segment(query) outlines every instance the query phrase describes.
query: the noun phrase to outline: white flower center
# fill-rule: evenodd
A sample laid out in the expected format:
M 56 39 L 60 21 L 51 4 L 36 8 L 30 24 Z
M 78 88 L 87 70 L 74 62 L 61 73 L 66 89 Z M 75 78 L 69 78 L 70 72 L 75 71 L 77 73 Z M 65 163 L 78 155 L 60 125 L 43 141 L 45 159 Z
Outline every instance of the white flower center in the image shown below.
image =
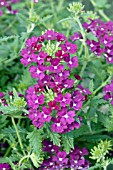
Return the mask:
M 94 45 L 92 44 L 90 44 L 90 47 L 94 47 Z
M 104 40 L 104 44 L 107 44 L 107 42 L 108 41 Z
M 1 5 L 4 5 L 6 3 L 2 2 L 1 1 Z M 5 170 L 5 169 L 4 168 L 4 170 Z
M 112 51 L 109 49 L 106 51 L 109 53 Z
M 28 62 L 32 61 L 30 60 L 32 59 L 28 58 Z
M 111 57 L 107 59 L 110 61 L 113 59 Z
M 58 128 L 60 125 L 60 123 L 57 123 Z
M 38 60 L 42 59 L 38 56 L 37 59 Z
M 63 116 L 66 118 L 66 120 L 69 116 L 67 114 Z
M 59 74 L 60 78 L 63 74 L 61 73 Z
M 63 159 L 64 158 L 59 158 L 59 161 L 62 161 Z
M 54 66 L 54 69 L 57 69 L 57 66 Z
M 44 118 L 47 118 L 47 115 L 44 114 Z
M 62 101 L 65 102 L 66 100 L 64 97 Z
M 38 68 L 37 70 L 37 74 L 40 74 L 41 72 Z
M 38 99 L 34 102 L 37 103 L 38 103 Z
M 77 163 L 77 160 L 75 160 L 74 163 Z
M 71 47 L 67 47 L 68 51 L 70 48 Z
M 72 64 L 72 61 L 69 61 L 69 64 Z

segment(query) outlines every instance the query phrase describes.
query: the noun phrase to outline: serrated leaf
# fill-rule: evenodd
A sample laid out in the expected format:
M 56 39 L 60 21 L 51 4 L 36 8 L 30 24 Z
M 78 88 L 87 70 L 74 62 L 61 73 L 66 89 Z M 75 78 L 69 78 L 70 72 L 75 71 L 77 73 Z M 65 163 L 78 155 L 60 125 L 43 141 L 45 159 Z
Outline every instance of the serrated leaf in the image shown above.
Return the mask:
M 5 128 L 0 131 L 6 136 L 8 136 L 10 134 L 15 134 L 16 132 L 14 127 L 9 126 Z M 27 132 L 27 130 L 26 129 L 22 127 L 17 125 L 18 131 L 20 134 L 26 134 Z
M 17 107 L 13 106 L 0 106 L 0 112 L 1 110 L 4 114 L 11 115 L 15 114 L 19 112 L 19 109 Z
M 90 140 L 90 143 L 95 143 L 99 141 L 101 140 L 99 139 L 105 140 L 106 139 L 110 139 L 108 140 L 112 139 L 107 135 L 92 135 L 88 136 L 90 135 L 84 135 L 86 136 L 82 136 L 79 140 L 81 141 L 85 141 L 89 142 Z
M 55 145 L 60 146 L 61 138 L 60 140 L 60 135 L 56 133 L 52 132 L 49 134 L 51 140 Z
M 45 127 L 46 125 L 46 128 L 48 136 L 55 145 L 60 146 L 61 138 L 60 140 L 60 135 L 56 133 L 51 131 L 48 125 L 46 123 Z
M 8 36 L 0 37 L 0 43 L 4 42 L 5 41 L 9 41 L 7 40 L 18 38 L 20 36 L 14 35 L 10 36 Z
M 0 163 L 2 164 L 7 163 L 11 165 L 9 166 L 11 166 L 13 170 L 16 170 L 15 166 L 11 160 L 10 158 L 6 157 L 4 158 L 0 158 Z
M 72 20 L 72 18 L 70 17 L 66 18 L 65 18 L 57 22 L 58 24 L 65 21 L 70 20 Z
M 86 132 L 89 132 L 89 129 L 87 125 L 82 124 L 82 126 L 78 129 L 73 130 L 73 134 L 74 138 L 77 138 L 83 135 L 85 131 Z
M 4 128 L 6 126 L 9 121 L 8 122 L 7 117 L 2 114 L 0 114 L 0 129 Z
M 97 168 L 101 168 L 103 167 L 99 164 L 96 164 L 96 165 L 89 167 L 88 170 L 95 170 L 96 169 L 97 170 Z
M 113 131 L 113 117 L 109 117 L 101 113 L 99 113 L 99 120 L 104 127 L 105 127 L 108 132 Z
M 15 101 L 16 99 L 20 99 L 19 98 L 18 94 L 15 88 L 13 88 L 13 93 Z
M 49 20 L 54 16 L 52 15 L 47 15 L 45 18 L 44 16 L 41 22 L 45 22 Z
M 42 151 L 42 134 L 41 136 L 42 130 L 40 129 L 41 130 L 37 130 L 35 127 L 34 130 L 31 132 L 29 132 L 26 138 L 28 139 L 33 152 L 36 153 L 38 153 Z
M 74 148 L 74 138 L 72 134 L 70 133 L 65 133 L 67 134 L 63 134 L 62 137 L 62 145 L 64 149 L 68 154 L 72 148 L 73 150 Z
M 25 18 L 25 15 L 20 14 L 22 13 L 17 13 L 17 15 L 16 16 L 20 23 L 28 25 L 29 23 L 30 25 L 30 22 L 26 16 Z
M 87 38 L 91 40 L 95 40 L 94 41 L 98 42 L 98 40 L 95 36 L 95 35 L 90 32 L 87 34 Z
M 93 93 L 94 88 L 94 84 L 92 79 L 89 84 L 89 90 Z
M 107 4 L 107 0 L 98 0 L 100 1 L 96 0 L 95 5 L 97 6 L 95 7 L 101 8 L 105 8 L 105 7 Z
M 0 134 L 0 140 L 4 138 L 4 134 Z

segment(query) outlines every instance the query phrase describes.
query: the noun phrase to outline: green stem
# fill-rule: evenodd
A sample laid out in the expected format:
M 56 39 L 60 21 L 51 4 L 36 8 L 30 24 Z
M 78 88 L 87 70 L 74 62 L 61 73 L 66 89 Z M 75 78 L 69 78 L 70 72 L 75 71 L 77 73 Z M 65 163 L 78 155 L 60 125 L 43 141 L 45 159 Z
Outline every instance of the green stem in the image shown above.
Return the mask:
M 107 80 L 100 85 L 93 93 L 90 99 L 85 103 L 80 111 L 78 111 L 76 115 L 78 116 L 81 112 L 82 110 L 88 106 L 90 102 L 92 97 L 102 88 L 107 84 L 112 77 L 113 76 L 109 76 Z
M 80 28 L 83 39 L 83 43 L 85 52 L 85 56 L 86 58 L 89 57 L 88 52 L 87 46 L 86 43 L 86 38 L 85 33 L 79 18 L 76 16 L 75 15 L 75 20 L 78 24 Z
M 82 76 L 87 65 L 87 61 L 86 63 L 85 60 L 83 66 L 79 75 L 82 77 Z
M 4 29 L 4 33 L 11 28 L 16 21 L 16 19 L 15 19 L 8 25 L 9 26 L 5 28 L 7 29 Z
M 108 16 L 106 15 L 102 9 L 98 9 L 97 12 L 107 21 L 109 21 L 110 20 Z M 90 1 L 95 8 L 96 8 L 96 2 L 95 4 L 94 0 L 90 0 Z
M 20 135 L 19 134 L 18 129 L 16 125 L 15 121 L 13 117 L 11 117 L 12 121 L 13 124 L 16 131 L 16 132 L 20 146 L 22 151 L 24 155 L 26 155 L 24 149 L 21 139 Z
M 75 20 L 78 24 L 80 28 L 83 39 L 83 44 L 85 53 L 85 57 L 84 58 L 88 60 L 84 61 L 84 63 L 80 73 L 81 78 L 84 72 L 86 67 L 89 60 L 89 56 L 88 49 L 86 43 L 86 38 L 85 33 L 79 18 L 76 16 L 75 16 L 74 20 L 75 18 Z M 77 85 L 79 82 L 78 80 L 78 82 Z
M 19 166 L 21 166 L 22 161 L 27 158 L 30 158 L 30 155 L 25 155 L 27 156 L 22 157 L 19 162 Z
M 87 121 L 87 124 L 91 135 L 93 133 L 92 130 L 90 121 Z
M 104 167 L 104 170 L 107 170 L 107 167 Z
M 4 157 L 7 157 L 9 154 L 11 150 L 11 146 L 9 146 L 8 149 L 7 149 L 5 154 Z
M 50 0 L 50 4 L 51 8 L 54 18 L 54 22 L 56 23 L 57 21 L 57 15 L 55 10 L 55 8 L 56 10 L 55 5 L 53 0 Z
M 106 131 L 105 127 L 104 129 L 99 130 L 97 131 L 93 131 L 89 133 L 90 132 L 84 132 L 83 136 L 84 135 L 91 135 L 92 133 L 92 135 L 101 133 Z
M 102 88 L 108 83 L 112 76 L 109 76 L 107 80 L 100 85 L 93 93 L 94 96 L 101 88 Z

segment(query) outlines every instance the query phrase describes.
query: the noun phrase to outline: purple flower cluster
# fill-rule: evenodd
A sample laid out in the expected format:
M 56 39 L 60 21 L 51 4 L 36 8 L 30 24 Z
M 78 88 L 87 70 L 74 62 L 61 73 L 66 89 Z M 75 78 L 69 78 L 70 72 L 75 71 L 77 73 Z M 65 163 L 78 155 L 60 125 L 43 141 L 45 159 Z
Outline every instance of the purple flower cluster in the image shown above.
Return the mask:
M 0 103 L 2 103 L 2 105 L 7 106 L 8 106 L 6 99 L 4 98 L 5 94 L 2 92 L 0 92 Z
M 62 170 L 69 168 L 76 170 L 80 170 L 79 169 L 83 170 L 87 170 L 89 167 L 89 161 L 86 161 L 84 157 L 86 155 L 88 155 L 88 152 L 86 148 L 82 148 L 82 150 L 79 149 L 78 146 L 75 146 L 73 150 L 68 154 L 64 151 L 62 151 L 60 147 L 55 145 L 53 145 L 53 143 L 49 141 L 45 140 L 43 143 L 44 147 L 43 146 L 43 151 L 46 152 L 47 157 L 46 158 L 43 162 L 40 168 L 40 170 L 45 170 L 43 169 L 50 170 L 59 170 L 63 169 Z
M 7 0 L 9 1 L 5 0 L 0 0 L 0 9 L 3 7 L 6 7 L 9 11 L 11 14 L 15 14 L 19 11 L 17 10 L 13 10 L 11 6 L 11 5 L 19 2 L 19 0 Z M 3 14 L 2 10 L 0 10 L 0 16 Z
M 11 170 L 11 168 L 9 164 L 1 164 L 0 162 L 0 170 Z
M 38 78 L 38 83 L 33 86 L 28 88 L 26 97 L 30 113 L 29 117 L 34 125 L 39 128 L 43 127 L 45 122 L 50 122 L 51 126 L 51 130 L 54 132 L 61 133 L 69 132 L 75 128 L 79 128 L 81 124 L 82 118 L 78 117 L 79 122 L 75 121 L 76 111 L 81 109 L 83 101 L 86 99 L 86 95 L 90 94 L 90 91 L 86 90 L 81 86 L 79 85 L 75 91 L 74 84 L 74 80 L 69 77 L 71 72 L 74 68 L 78 67 L 78 60 L 76 56 L 72 56 L 76 52 L 77 48 L 76 44 L 73 44 L 67 40 L 67 39 L 63 34 L 56 32 L 52 30 L 47 30 L 44 34 L 38 37 L 32 37 L 26 41 L 26 48 L 21 51 L 22 58 L 21 61 L 24 66 L 30 65 L 29 70 L 33 79 Z M 51 45 L 48 47 L 48 42 L 55 48 L 52 51 L 52 55 L 49 54 L 49 47 L 51 51 Z M 45 51 L 47 45 L 48 51 Z
M 93 40 L 87 39 L 87 44 L 90 48 L 93 53 L 98 56 L 104 55 L 104 58 L 105 56 L 107 62 L 113 64 L 113 22 L 111 21 L 109 21 L 105 23 L 102 21 L 98 19 L 94 20 L 90 19 L 90 23 L 88 24 L 89 23 L 84 23 L 83 26 L 87 31 L 88 33 L 90 32 L 94 33 L 93 34 L 97 39 L 97 41 Z
M 103 91 L 104 89 L 105 96 L 104 94 L 104 99 L 108 101 L 109 99 L 112 106 L 113 104 L 113 81 L 112 79 L 111 84 L 107 84 L 104 88 Z

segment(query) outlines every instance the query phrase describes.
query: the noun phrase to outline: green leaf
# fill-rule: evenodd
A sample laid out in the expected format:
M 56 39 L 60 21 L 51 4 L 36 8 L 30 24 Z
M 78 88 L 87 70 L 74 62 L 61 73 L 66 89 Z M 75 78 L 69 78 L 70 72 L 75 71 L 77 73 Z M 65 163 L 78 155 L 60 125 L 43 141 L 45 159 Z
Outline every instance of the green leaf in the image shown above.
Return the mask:
M 74 20 L 70 17 L 66 18 L 65 18 L 57 22 L 58 24 L 65 21 L 70 20 Z
M 16 132 L 14 127 L 9 126 L 1 130 L 1 131 L 6 137 L 10 134 L 14 134 L 15 137 Z M 27 133 L 27 130 L 26 129 L 22 127 L 17 125 L 18 130 L 19 134 L 22 134 L 20 135 L 25 134 Z
M 96 164 L 96 165 L 89 167 L 88 170 L 96 170 L 94 169 L 98 170 L 96 169 L 99 168 L 97 169 L 102 168 L 101 164 Z
M 0 106 L 0 112 L 1 110 L 4 114 L 13 115 L 11 114 L 16 114 L 19 110 L 17 107 L 13 106 Z
M 0 37 L 0 43 L 4 42 L 5 41 L 9 41 L 7 40 L 18 38 L 20 36 L 13 35 L 12 36 L 8 36 Z
M 0 134 L 0 140 L 4 138 L 4 134 Z
M 110 140 L 111 138 L 107 135 L 92 135 L 88 136 L 90 135 L 84 135 L 86 136 L 82 136 L 80 139 L 81 141 L 85 141 L 89 142 L 90 140 L 90 143 L 95 143 L 99 141 L 101 140 L 99 139 L 105 140 L 106 139 Z
M 7 158 L 0 158 L 0 163 L 2 164 L 7 163 L 11 165 L 9 166 L 11 166 L 13 170 L 16 170 L 14 163 L 12 162 L 10 158 L 6 157 Z
M 93 94 L 94 87 L 94 83 L 92 79 L 89 84 L 89 89 Z
M 28 139 L 30 144 L 29 144 L 32 150 L 32 155 L 31 153 L 30 158 L 34 166 L 38 168 L 42 162 L 43 161 L 42 146 L 42 136 L 43 138 L 42 131 L 43 133 L 42 129 L 40 129 L 38 130 L 37 128 L 33 128 L 35 129 L 31 132 L 29 132 L 26 138 Z
M 93 40 L 97 42 L 98 42 L 98 40 L 95 36 L 95 35 L 90 32 L 88 33 L 87 34 L 87 38 L 91 40 Z
M 74 148 L 74 138 L 72 134 L 70 133 L 65 133 L 67 134 L 63 134 L 62 137 L 62 145 L 64 149 L 68 154 L 72 148 L 73 150 Z
M 17 16 L 18 21 L 22 24 L 25 24 L 26 27 L 29 23 L 30 25 L 30 22 L 26 16 L 25 18 L 25 15 L 20 14 L 22 13 L 17 13 L 16 18 Z
M 19 98 L 18 94 L 15 88 L 13 88 L 13 93 L 15 101 L 16 99 L 20 99 Z
M 46 124 L 46 126 L 45 124 L 48 136 L 55 145 L 60 146 L 61 138 L 60 140 L 60 135 L 56 133 L 51 131 L 49 126 Z
M 0 129 L 4 128 L 7 124 L 9 121 L 7 120 L 7 116 L 5 116 L 2 114 L 0 114 Z
M 111 116 L 112 117 L 108 117 L 108 115 L 105 115 L 101 113 L 99 113 L 99 120 L 104 127 L 105 127 L 108 132 L 113 131 L 113 117 Z
M 96 0 L 94 1 L 96 1 L 95 4 L 97 8 L 105 8 L 105 7 L 107 4 L 107 0 L 98 0 L 100 1 Z
M 33 152 L 36 153 L 38 153 L 42 152 L 42 130 L 40 129 L 41 130 L 37 130 L 35 127 L 34 130 L 31 132 L 29 132 L 26 138 L 28 139 Z
M 83 135 L 84 133 L 89 132 L 89 129 L 87 125 L 82 124 L 82 126 L 78 129 L 73 130 L 73 134 L 74 138 L 77 138 Z

